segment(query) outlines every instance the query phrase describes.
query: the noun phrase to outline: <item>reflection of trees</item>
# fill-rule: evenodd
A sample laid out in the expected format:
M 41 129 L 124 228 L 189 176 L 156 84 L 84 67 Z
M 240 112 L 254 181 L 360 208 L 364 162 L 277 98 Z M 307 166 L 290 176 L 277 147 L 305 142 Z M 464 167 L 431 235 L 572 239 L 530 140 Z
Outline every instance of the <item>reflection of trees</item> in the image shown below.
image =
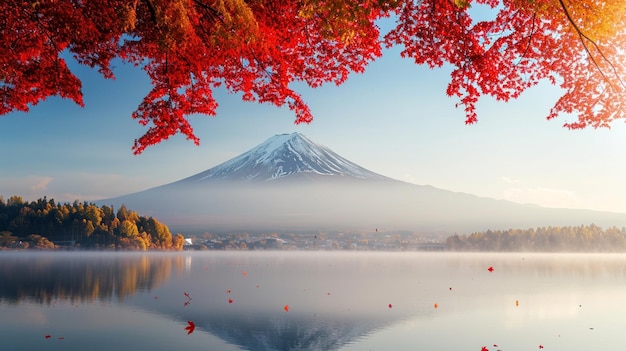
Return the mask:
M 172 269 L 181 269 L 184 263 L 182 257 L 173 255 L 120 255 L 100 253 L 78 254 L 21 254 L 0 255 L 0 301 L 8 301 L 17 303 L 25 299 L 32 301 L 48 304 L 55 300 L 67 300 L 78 302 L 110 299 L 114 297 L 121 300 L 139 290 L 150 290 L 168 280 Z

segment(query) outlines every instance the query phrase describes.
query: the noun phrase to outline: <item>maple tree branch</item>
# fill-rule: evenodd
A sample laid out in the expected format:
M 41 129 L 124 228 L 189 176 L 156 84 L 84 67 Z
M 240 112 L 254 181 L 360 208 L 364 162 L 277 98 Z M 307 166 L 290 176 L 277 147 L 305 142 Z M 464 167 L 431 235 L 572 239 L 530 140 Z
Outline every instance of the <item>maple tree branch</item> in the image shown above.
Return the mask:
M 151 0 L 145 0 L 145 2 L 147 6 L 151 16 L 151 18 L 154 22 L 156 25 L 157 23 L 156 11 L 153 5 Z
M 225 24 L 223 18 L 220 16 L 218 11 L 214 8 L 198 0 L 193 0 L 193 2 L 202 8 L 209 11 L 209 13 L 212 18 L 216 18 L 218 20 L 223 24 Z
M 530 33 L 528 37 L 528 42 L 524 51 L 522 54 L 518 63 L 513 66 L 517 66 L 522 63 L 522 58 L 526 57 L 526 55 L 530 48 L 533 36 L 534 36 L 535 30 L 537 13 L 535 12 L 533 15 L 532 21 L 532 25 Z
M 593 64 L 594 64 L 603 78 L 608 84 L 612 86 L 613 84 L 608 78 L 592 54 L 589 48 L 585 42 L 585 39 L 590 42 L 597 51 L 603 60 L 608 63 L 619 82 L 622 86 L 626 87 L 626 85 L 619 75 L 616 68 L 613 64 L 604 54 L 596 42 L 586 35 L 575 22 L 563 1 L 564 0 L 558 0 L 563 10 L 566 17 L 578 35 L 585 51 L 588 55 Z
M 58 47 L 53 39 L 50 34 L 50 32 L 39 19 L 39 13 L 35 7 L 34 9 L 34 13 L 31 13 L 27 11 L 24 12 L 26 12 L 33 15 L 33 17 L 37 23 L 41 30 L 49 41 L 52 46 L 56 51 L 56 52 L 60 52 L 61 51 Z
M 281 83 L 275 79 L 275 74 L 269 70 L 268 69 L 266 64 L 261 60 L 259 58 L 256 54 L 253 49 L 250 48 L 249 51 L 255 61 L 260 67 L 263 72 L 269 78 L 270 82 L 275 83 L 273 84 Z
M 55 42 L 51 34 L 50 35 L 51 31 L 41 22 L 39 14 L 40 14 L 36 7 L 33 7 L 34 13 L 31 13 L 35 19 L 36 22 L 56 52 L 56 56 L 54 59 L 54 66 L 59 74 L 60 67 L 60 60 L 59 55 L 61 51 Z

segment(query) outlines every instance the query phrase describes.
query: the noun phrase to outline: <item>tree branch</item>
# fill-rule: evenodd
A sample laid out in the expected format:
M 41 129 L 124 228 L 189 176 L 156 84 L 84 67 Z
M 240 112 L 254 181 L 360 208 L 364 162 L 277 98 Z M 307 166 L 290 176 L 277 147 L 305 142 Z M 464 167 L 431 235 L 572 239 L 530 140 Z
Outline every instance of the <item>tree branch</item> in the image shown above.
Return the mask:
M 608 78 L 592 54 L 589 48 L 585 42 L 585 40 L 589 41 L 598 52 L 603 60 L 610 66 L 614 74 L 618 80 L 621 85 L 626 88 L 626 85 L 619 75 L 616 68 L 613 64 L 604 54 L 600 48 L 595 41 L 588 37 L 580 28 L 575 22 L 563 1 L 564 0 L 558 0 L 568 20 L 572 26 L 575 30 L 579 37 L 584 49 L 592 62 L 596 67 L 603 78 L 608 84 L 612 86 L 613 84 Z

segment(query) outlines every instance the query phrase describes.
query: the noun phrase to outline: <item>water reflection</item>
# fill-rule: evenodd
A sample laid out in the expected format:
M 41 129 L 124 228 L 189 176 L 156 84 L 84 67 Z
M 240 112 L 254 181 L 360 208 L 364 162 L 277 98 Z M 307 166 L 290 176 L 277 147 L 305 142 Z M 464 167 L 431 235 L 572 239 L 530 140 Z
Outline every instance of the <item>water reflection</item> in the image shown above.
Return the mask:
M 176 277 L 168 284 L 150 292 L 154 297 L 138 295 L 124 302 L 131 305 L 162 314 L 181 321 L 193 320 L 196 326 L 196 332 L 207 332 L 220 338 L 226 342 L 246 350 L 336 350 L 378 330 L 390 327 L 417 312 L 415 306 L 402 301 L 410 300 L 411 290 L 390 288 L 397 284 L 398 275 L 392 272 L 381 274 L 380 269 L 373 269 L 383 261 L 365 262 L 359 259 L 321 253 L 316 254 L 254 253 L 229 253 L 193 254 L 189 256 L 193 262 L 184 277 Z M 404 307 L 393 310 L 387 306 L 391 302 Z M 188 305 L 184 300 L 185 291 L 192 298 Z M 284 305 L 290 305 L 289 313 L 284 311 Z
M 540 335 L 542 343 L 557 342 L 564 346 L 591 344 L 596 334 L 605 340 L 619 340 L 610 346 L 625 346 L 626 342 L 618 343 L 622 333 L 609 334 L 606 330 L 626 313 L 621 300 L 626 292 L 626 255 L 594 255 L 394 253 L 264 252 L 251 253 L 215 252 L 187 253 L 29 253 L 1 252 L 0 260 L 0 330 L 12 330 L 3 341 L 8 350 L 36 349 L 83 350 L 87 345 L 91 350 L 134 349 L 169 350 L 173 349 L 250 350 L 427 349 L 476 349 L 496 338 L 499 344 L 509 343 L 507 350 L 526 349 L 510 343 L 523 344 L 529 335 Z M 44 344 L 43 334 L 64 335 L 63 344 Z M 191 336 L 184 329 L 188 320 L 193 320 L 197 328 Z M 595 334 L 581 334 L 580 329 L 588 331 L 594 322 Z M 393 339 L 380 339 L 381 335 L 394 335 Z M 287 303 L 290 307 L 289 312 L 282 310 Z
M 23 300 L 45 304 L 49 304 L 56 300 L 68 300 L 76 303 L 98 299 L 107 300 L 114 298 L 121 300 L 142 290 L 150 290 L 168 280 L 173 269 L 182 267 L 183 258 L 178 256 L 148 255 L 127 254 L 121 255 L 106 253 L 41 253 L 12 252 L 0 254 L 0 302 L 11 303 L 18 303 Z

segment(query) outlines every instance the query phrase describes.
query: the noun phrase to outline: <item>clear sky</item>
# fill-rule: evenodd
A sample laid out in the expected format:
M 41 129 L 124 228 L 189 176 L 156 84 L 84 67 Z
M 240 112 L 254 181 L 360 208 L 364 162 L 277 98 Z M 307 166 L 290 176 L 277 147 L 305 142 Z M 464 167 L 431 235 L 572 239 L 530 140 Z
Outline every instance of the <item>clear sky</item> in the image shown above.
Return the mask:
M 354 74 L 340 87 L 330 85 L 316 89 L 296 85 L 316 117 L 310 125 L 294 125 L 294 116 L 289 109 L 243 102 L 238 96 L 219 91 L 215 94 L 220 104 L 217 117 L 193 116 L 190 121 L 202 143 L 199 147 L 179 136 L 147 149 L 142 155 L 134 156 L 131 149 L 134 140 L 147 130 L 129 117 L 150 89 L 150 81 L 140 69 L 117 62 L 114 69 L 117 80 L 105 80 L 96 71 L 73 63 L 71 67 L 83 83 L 85 109 L 54 96 L 32 108 L 29 113 L 13 113 L 0 117 L 0 193 L 5 199 L 14 194 L 32 201 L 45 196 L 61 202 L 90 201 L 122 195 L 169 183 L 203 171 L 242 153 L 276 134 L 299 132 L 369 170 L 403 181 L 487 197 L 554 207 L 579 208 L 626 212 L 626 126 L 619 121 L 610 129 L 571 131 L 562 127 L 564 122 L 574 120 L 571 115 L 548 121 L 544 118 L 561 93 L 558 88 L 545 84 L 529 90 L 517 100 L 505 104 L 483 97 L 478 105 L 479 123 L 468 126 L 464 124 L 464 111 L 453 107 L 457 101 L 444 94 L 450 71 L 446 68 L 431 70 L 400 58 L 398 49 L 384 51 L 384 56 L 369 66 L 364 74 Z

